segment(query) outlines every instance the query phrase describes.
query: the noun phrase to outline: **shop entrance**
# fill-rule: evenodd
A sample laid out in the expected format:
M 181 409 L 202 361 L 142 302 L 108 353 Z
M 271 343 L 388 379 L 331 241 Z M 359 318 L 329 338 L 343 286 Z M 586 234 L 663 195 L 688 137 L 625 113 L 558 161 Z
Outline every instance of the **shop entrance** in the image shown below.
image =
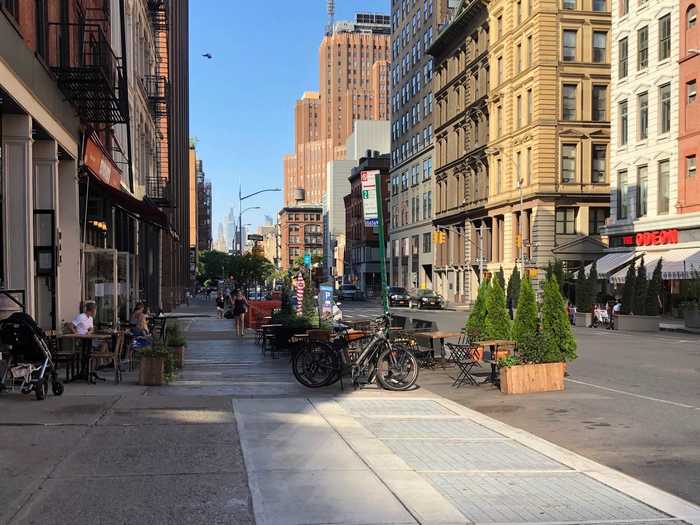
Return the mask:
M 56 241 L 56 223 L 54 210 L 40 210 L 34 209 L 34 262 L 35 266 L 34 289 L 34 300 L 36 311 L 36 321 L 39 326 L 45 329 L 56 330 L 56 288 L 57 266 L 56 256 L 57 252 Z

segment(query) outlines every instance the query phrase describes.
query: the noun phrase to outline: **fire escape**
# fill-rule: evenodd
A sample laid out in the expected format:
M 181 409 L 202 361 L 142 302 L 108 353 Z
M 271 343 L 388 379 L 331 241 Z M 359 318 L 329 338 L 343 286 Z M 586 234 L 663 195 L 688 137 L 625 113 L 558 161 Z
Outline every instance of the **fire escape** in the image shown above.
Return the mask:
M 168 13 L 165 0 L 148 0 L 149 19 L 153 30 L 155 45 L 156 63 L 155 74 L 146 76 L 143 81 L 156 129 L 156 138 L 154 152 L 156 163 L 156 168 L 153 174 L 149 175 L 146 181 L 146 197 L 159 207 L 169 207 L 173 205 L 170 188 L 169 173 L 169 154 L 168 131 L 170 104 L 170 92 L 168 78 L 168 58 L 169 34 Z
M 109 15 L 107 3 L 103 8 L 85 8 L 78 1 L 74 15 L 59 22 L 51 22 L 47 24 L 49 54 L 46 58 L 61 90 L 68 100 L 75 108 L 81 120 L 88 123 L 108 125 L 127 122 L 127 113 L 125 106 L 127 102 L 127 92 L 123 75 L 123 61 L 113 53 L 108 34 L 109 28 Z

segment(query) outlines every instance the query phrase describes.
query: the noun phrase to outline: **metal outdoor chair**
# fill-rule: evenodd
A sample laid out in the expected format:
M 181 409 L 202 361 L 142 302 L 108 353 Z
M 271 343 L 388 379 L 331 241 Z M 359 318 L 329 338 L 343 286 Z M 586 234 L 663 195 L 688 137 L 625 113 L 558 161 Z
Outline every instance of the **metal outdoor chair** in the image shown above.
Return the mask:
M 450 354 L 451 359 L 459 369 L 459 372 L 454 380 L 452 386 L 457 388 L 466 383 L 477 386 L 478 383 L 472 373 L 473 368 L 482 366 L 474 353 L 476 349 L 469 344 L 454 344 L 449 342 L 445 344 Z

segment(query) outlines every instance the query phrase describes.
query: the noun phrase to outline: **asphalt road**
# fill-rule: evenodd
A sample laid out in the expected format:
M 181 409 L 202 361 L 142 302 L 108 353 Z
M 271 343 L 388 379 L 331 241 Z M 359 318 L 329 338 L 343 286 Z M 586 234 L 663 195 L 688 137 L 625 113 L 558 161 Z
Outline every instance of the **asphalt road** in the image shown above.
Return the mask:
M 644 334 L 575 328 L 579 358 L 570 365 L 565 392 L 506 397 L 490 386 L 451 388 L 448 376 L 454 371 L 438 369 L 421 373 L 420 385 L 504 422 L 523 429 L 700 505 L 700 365 L 700 336 L 670 333 Z M 451 311 L 419 311 L 393 308 L 394 314 L 435 321 L 439 329 L 453 331 L 463 326 L 468 313 Z M 344 318 L 372 318 L 381 312 L 380 305 L 369 303 L 343 304 Z

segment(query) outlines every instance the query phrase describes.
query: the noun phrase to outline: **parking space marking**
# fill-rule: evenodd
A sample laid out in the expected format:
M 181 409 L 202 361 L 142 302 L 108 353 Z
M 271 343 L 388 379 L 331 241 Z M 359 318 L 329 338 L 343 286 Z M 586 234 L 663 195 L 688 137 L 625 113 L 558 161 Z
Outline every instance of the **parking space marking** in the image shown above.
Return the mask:
M 572 379 L 566 377 L 565 381 L 591 387 L 637 398 L 646 400 L 670 405 L 682 408 L 694 409 L 695 410 L 700 410 L 700 407 L 658 398 L 612 388 Z

